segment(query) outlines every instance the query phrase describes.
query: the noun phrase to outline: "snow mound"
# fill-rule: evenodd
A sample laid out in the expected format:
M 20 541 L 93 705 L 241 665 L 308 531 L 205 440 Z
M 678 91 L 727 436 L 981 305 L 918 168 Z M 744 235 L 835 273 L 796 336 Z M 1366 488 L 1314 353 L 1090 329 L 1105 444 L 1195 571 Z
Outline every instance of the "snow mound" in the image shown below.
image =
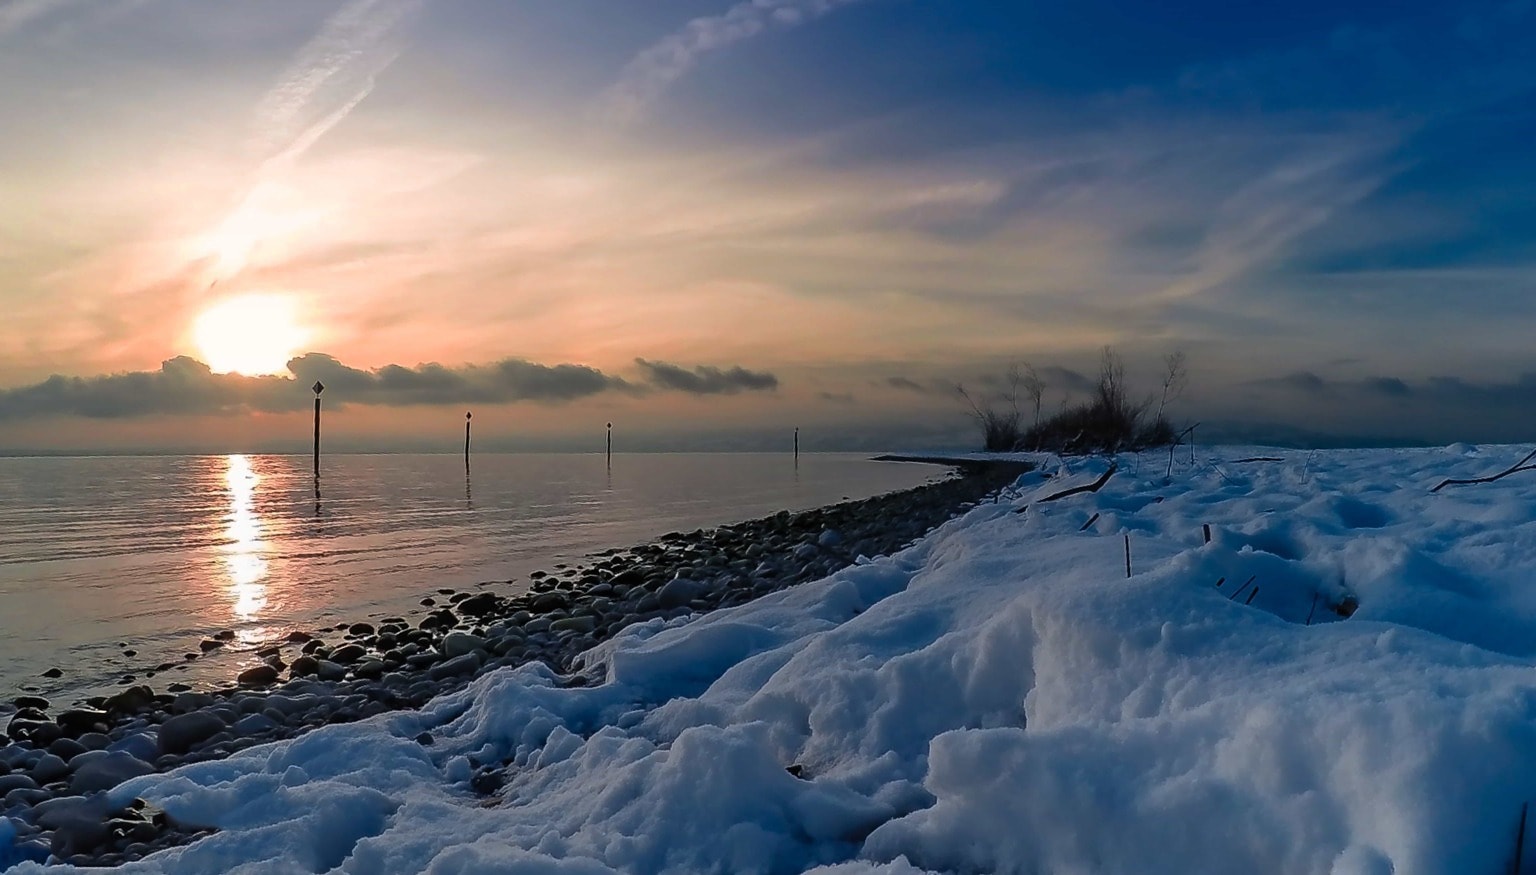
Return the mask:
M 1536 793 L 1536 474 L 1430 494 L 1439 478 L 1480 476 L 1521 451 L 1492 448 L 1284 453 L 1276 463 L 1238 452 L 1166 475 L 1166 456 L 1124 457 L 1100 490 L 1044 502 L 1052 494 L 1099 479 L 1110 462 L 1044 463 L 998 503 L 982 505 L 902 553 L 684 624 L 641 624 L 586 655 L 609 679 L 598 687 L 566 688 L 541 665 L 498 671 L 418 712 L 387 715 L 118 786 L 114 800 L 143 796 L 181 819 L 219 827 L 216 835 L 121 868 L 123 872 L 792 873 L 910 875 L 919 871 L 1031 873 L 1506 873 L 1522 804 Z

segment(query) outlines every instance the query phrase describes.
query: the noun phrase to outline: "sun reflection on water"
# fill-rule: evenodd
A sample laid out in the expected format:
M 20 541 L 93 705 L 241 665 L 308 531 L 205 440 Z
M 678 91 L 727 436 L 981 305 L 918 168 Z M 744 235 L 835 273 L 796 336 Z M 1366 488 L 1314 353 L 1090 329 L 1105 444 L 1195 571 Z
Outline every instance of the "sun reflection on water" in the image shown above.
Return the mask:
M 225 547 L 225 564 L 233 599 L 232 611 L 241 621 L 252 622 L 258 619 L 267 604 L 266 587 L 267 563 L 264 557 L 265 546 L 262 540 L 262 522 L 254 507 L 255 492 L 260 479 L 245 455 L 230 455 L 227 461 L 226 482 L 230 499 L 230 510 L 225 534 L 229 540 Z

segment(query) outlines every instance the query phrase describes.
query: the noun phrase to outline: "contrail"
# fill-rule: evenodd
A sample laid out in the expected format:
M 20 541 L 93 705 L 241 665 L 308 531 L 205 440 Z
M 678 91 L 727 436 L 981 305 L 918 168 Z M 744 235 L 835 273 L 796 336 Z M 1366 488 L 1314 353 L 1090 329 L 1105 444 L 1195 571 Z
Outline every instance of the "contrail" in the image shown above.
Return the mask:
M 61 8 L 70 4 L 74 0 L 8 0 L 8 2 L 0 2 L 0 37 L 3 37 L 37 19 L 44 17 Z
M 220 248 L 199 283 L 209 288 L 242 272 L 262 240 L 260 232 L 246 229 L 260 224 L 261 200 L 275 181 L 370 95 L 379 76 L 400 56 L 392 37 L 409 14 L 419 6 L 419 0 L 351 0 L 325 21 L 316 35 L 301 48 L 278 79 L 258 103 L 254 113 L 251 155 L 255 162 L 253 178 L 221 225 Z
M 825 16 L 838 8 L 865 0 L 742 0 L 722 14 L 694 19 L 679 30 L 639 53 L 623 70 L 618 82 L 606 90 L 599 102 L 606 114 L 622 122 L 633 121 L 672 84 L 687 74 L 704 55 L 721 50 L 775 28 L 784 29 Z
M 419 4 L 417 0 L 351 0 L 326 21 L 315 37 L 301 49 L 280 78 L 258 104 L 255 115 L 256 134 L 253 145 L 263 166 L 294 161 L 351 113 L 371 93 L 377 78 L 399 57 L 389 37 Z

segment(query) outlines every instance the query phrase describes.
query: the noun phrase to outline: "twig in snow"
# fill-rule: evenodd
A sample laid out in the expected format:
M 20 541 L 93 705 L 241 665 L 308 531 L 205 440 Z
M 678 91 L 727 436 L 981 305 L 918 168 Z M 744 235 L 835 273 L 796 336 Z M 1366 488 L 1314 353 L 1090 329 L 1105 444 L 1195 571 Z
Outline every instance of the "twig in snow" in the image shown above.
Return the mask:
M 1100 514 L 1096 512 L 1080 527 L 1079 532 L 1083 532 L 1087 530 L 1100 518 Z
M 1246 588 L 1256 580 L 1257 574 L 1251 577 L 1235 590 L 1229 598 L 1229 601 L 1235 600 L 1237 596 L 1241 594 Z
M 1511 467 L 1497 474 L 1488 477 L 1468 479 L 1446 479 L 1430 491 L 1436 493 L 1446 486 L 1453 485 L 1469 485 L 1493 482 L 1515 473 L 1531 470 L 1536 470 L 1536 465 L 1529 465 L 1532 459 L 1536 459 L 1536 449 Z
M 1128 533 L 1124 536 L 1125 550 L 1126 577 L 1129 579 L 1132 575 L 1130 544 L 1130 536 Z
M 1261 587 L 1255 586 L 1250 592 L 1249 596 L 1245 601 L 1245 605 L 1250 605 L 1256 597 Z
M 1306 619 L 1305 625 L 1310 626 L 1314 615 L 1316 606 L 1319 599 L 1319 593 L 1314 592 L 1314 594 L 1309 612 Z
M 1110 478 L 1117 470 L 1118 465 L 1112 463 L 1106 471 L 1093 483 L 1061 491 L 1041 499 L 1038 503 L 1051 502 L 1078 494 L 1096 492 L 1104 486 Z
M 1281 457 L 1255 456 L 1230 461 L 1235 464 L 1263 462 L 1281 462 L 1286 461 Z

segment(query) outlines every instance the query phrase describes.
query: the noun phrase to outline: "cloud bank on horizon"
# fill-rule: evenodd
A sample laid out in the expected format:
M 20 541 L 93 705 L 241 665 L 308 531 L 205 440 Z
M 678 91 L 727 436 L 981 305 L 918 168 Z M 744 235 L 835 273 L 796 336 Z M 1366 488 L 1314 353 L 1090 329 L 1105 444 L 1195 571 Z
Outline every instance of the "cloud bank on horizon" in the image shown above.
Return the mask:
M 374 369 L 353 368 L 326 354 L 310 352 L 288 362 L 288 375 L 247 376 L 235 373 L 215 373 L 206 364 L 186 355 L 164 361 L 159 369 L 86 378 L 55 375 L 34 385 L 0 390 L 0 421 L 70 416 L 92 419 L 117 419 L 167 415 L 236 415 L 254 411 L 278 413 L 306 410 L 310 404 L 309 387 L 319 381 L 333 406 L 355 405 L 393 407 L 531 402 L 558 404 L 611 392 L 640 397 L 658 391 L 698 395 L 731 394 L 744 391 L 771 392 L 779 386 L 775 375 L 734 366 L 726 370 L 711 366 L 686 367 L 637 359 L 642 378 L 634 381 L 587 366 L 571 364 L 545 365 L 511 357 L 486 365 L 445 366 L 434 362 L 410 367 L 393 364 Z
M 1432 413 L 1451 403 L 1467 435 L 1520 436 L 1528 373 L 1536 373 L 1536 157 L 1536 8 L 1527 0 L 1381 4 L 1300 0 L 1279 10 L 1191 0 L 1164 6 L 1101 0 L 1076 5 L 795 0 L 671 0 L 609 7 L 598 17 L 586 5 L 380 0 L 250 2 L 7 0 L 0 12 L 0 121 L 0 312 L 0 388 L 11 401 L 52 382 L 122 393 L 157 391 L 158 363 L 191 353 L 189 325 L 228 295 L 279 293 L 295 300 L 314 344 L 378 381 L 394 361 L 494 361 L 513 348 L 531 362 L 571 363 L 544 391 L 591 385 L 567 405 L 601 404 L 623 392 L 607 380 L 746 408 L 771 395 L 758 420 L 835 415 L 848 425 L 957 414 L 948 388 L 1026 359 L 1052 371 L 1050 402 L 1075 393 L 1102 345 L 1114 344 L 1135 368 L 1176 347 L 1189 352 L 1194 380 L 1185 402 L 1189 418 L 1414 440 L 1448 433 Z M 450 368 L 463 392 L 497 392 L 514 404 L 530 384 Z M 755 370 L 666 365 L 677 362 L 753 362 Z

